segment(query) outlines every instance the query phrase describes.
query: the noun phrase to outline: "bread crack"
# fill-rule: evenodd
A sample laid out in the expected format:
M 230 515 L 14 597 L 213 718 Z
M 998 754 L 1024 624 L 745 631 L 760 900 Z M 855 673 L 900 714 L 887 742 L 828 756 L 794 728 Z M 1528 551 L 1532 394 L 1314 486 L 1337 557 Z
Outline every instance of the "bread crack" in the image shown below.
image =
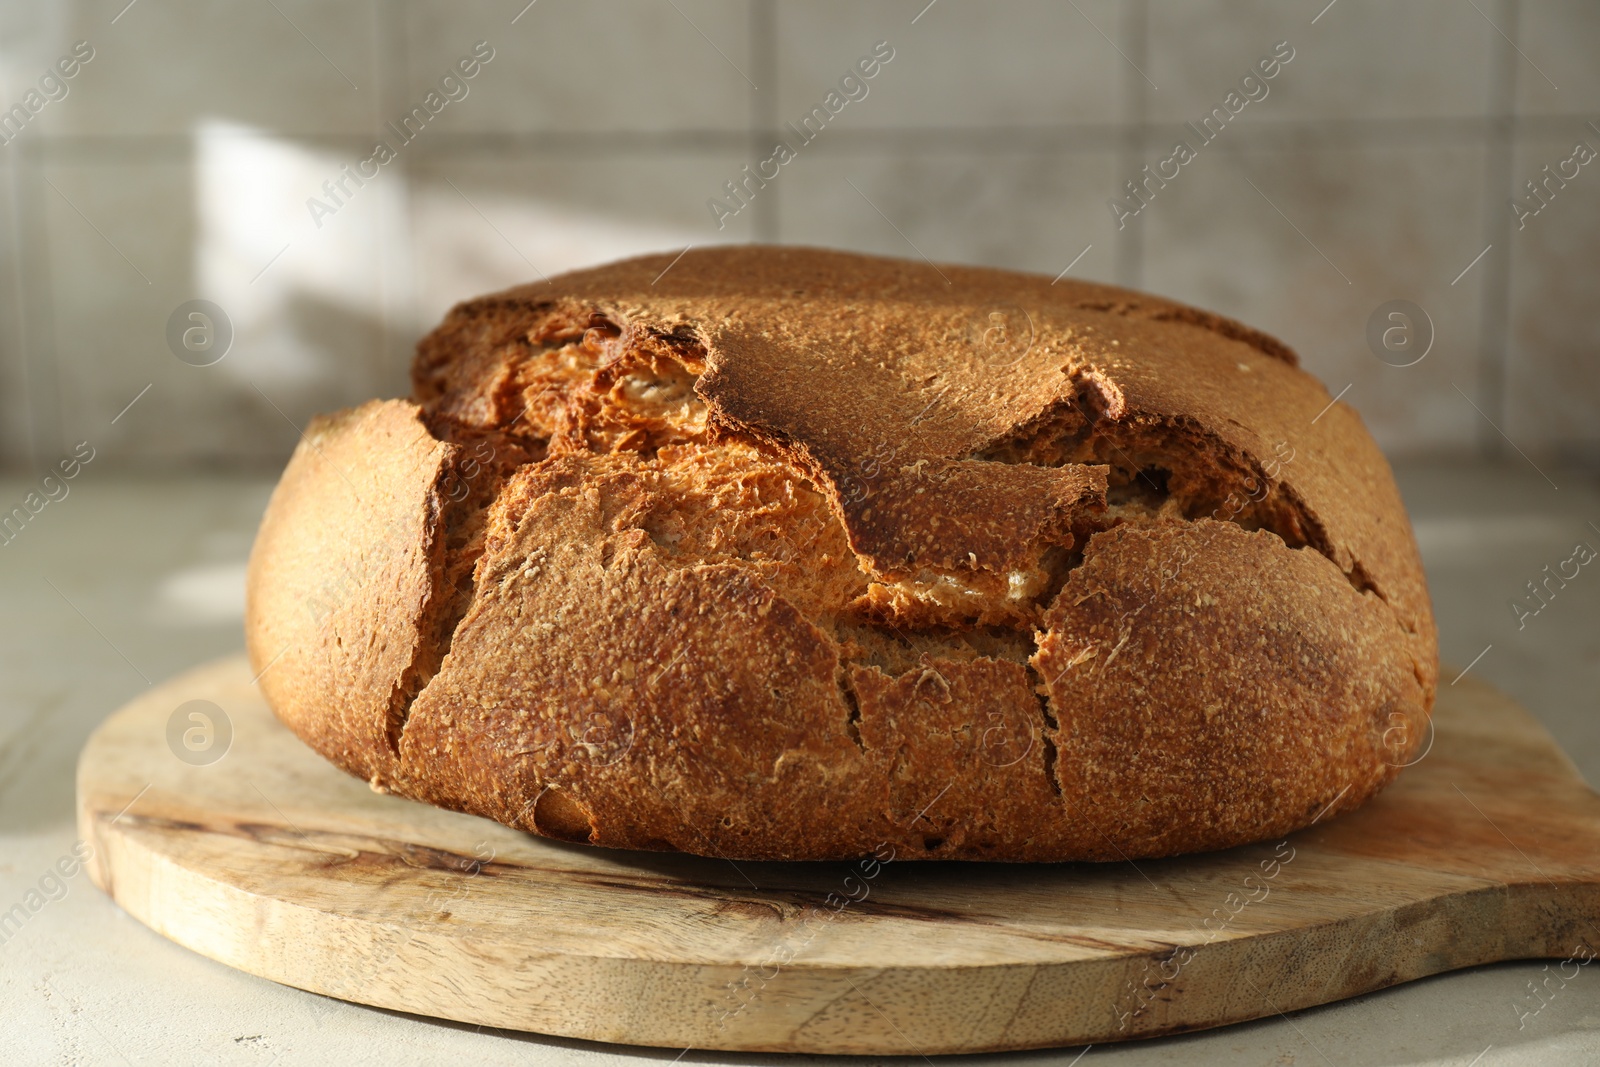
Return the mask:
M 412 660 L 396 680 L 390 696 L 385 734 L 391 753 L 397 756 L 412 707 L 426 686 L 437 675 L 449 653 L 456 632 L 476 597 L 476 567 L 484 552 L 485 529 L 490 508 L 515 470 L 543 457 L 539 444 L 501 433 L 487 432 L 438 417 L 426 421 L 430 434 L 450 446 L 447 459 L 429 493 L 428 507 L 432 537 L 430 552 L 432 590 L 422 608 Z M 522 566 L 525 573 L 537 574 L 540 561 L 531 559 Z
M 1354 590 L 1388 600 L 1358 559 L 1346 567 L 1326 531 L 1288 481 L 1270 476 L 1260 458 L 1240 452 L 1189 420 L 1128 412 L 1116 418 L 1097 412 L 1087 399 L 1092 393 L 1079 388 L 1072 400 L 1059 403 L 1007 437 L 988 446 L 979 457 L 995 461 L 1053 466 L 1104 464 L 1109 468 L 1106 510 L 1100 516 L 1084 510 L 1077 519 L 1086 535 L 1127 523 L 1188 522 L 1208 518 L 1274 534 L 1291 549 L 1312 549 L 1334 563 Z
M 846 603 L 805 603 L 807 613 L 849 616 L 868 626 L 891 625 L 920 631 L 1000 625 L 1020 634 L 1031 630 L 1082 561 L 1083 547 L 1091 535 L 1125 523 L 1184 522 L 1210 516 L 1252 530 L 1268 530 L 1292 548 L 1310 547 L 1337 563 L 1340 557 L 1308 510 L 1284 483 L 1269 478 L 1257 458 L 1239 453 L 1186 419 L 1166 419 L 1128 410 L 1121 387 L 1092 365 L 1065 366 L 1071 392 L 1028 422 L 969 456 L 968 460 L 1049 467 L 1104 466 L 1109 470 L 1104 510 L 1080 501 L 1064 519 L 1070 536 L 1044 536 L 1033 564 L 994 572 L 978 566 L 950 568 L 901 559 L 897 575 L 878 574 L 878 564 L 853 541 L 844 486 L 792 443 L 741 424 L 704 399 L 701 388 L 708 364 L 706 342 L 692 323 L 640 324 L 594 308 L 552 307 L 517 342 L 520 352 L 496 385 L 494 406 L 501 429 L 538 439 L 547 434 L 550 452 L 630 453 L 652 462 L 662 449 L 686 445 L 712 450 L 735 442 L 835 506 L 821 524 L 839 532 L 847 547 L 823 562 L 847 584 L 872 581 Z M 800 545 L 784 563 L 737 548 L 721 533 L 699 544 L 675 528 L 670 503 L 645 523 L 652 539 L 673 558 L 737 561 L 770 580 L 784 567 L 812 568 Z M 1195 326 L 1247 344 L 1292 364 L 1294 354 L 1269 337 L 1205 312 L 1134 303 L 1084 309 Z M 1358 563 L 1341 571 L 1356 589 L 1382 595 Z M 931 460 L 921 455 L 893 470 L 925 472 Z M 858 524 L 876 521 L 876 511 L 854 516 Z M 713 492 L 717 508 L 737 507 Z
M 1073 306 L 1077 309 L 1157 322 L 1175 322 L 1196 327 L 1233 341 L 1243 343 L 1270 357 L 1297 368 L 1298 358 L 1291 348 L 1274 338 L 1231 319 L 1195 308 L 1166 306 L 1159 304 L 1153 306 L 1135 299 L 1103 299 L 1078 302 Z
M 859 697 L 855 690 L 851 673 L 854 668 L 853 664 L 841 658 L 836 668 L 836 679 L 841 699 L 847 710 L 845 729 L 859 751 L 865 752 L 866 747 L 860 733 L 861 711 Z
M 1061 798 L 1063 793 L 1057 770 L 1058 750 L 1054 735 L 1059 731 L 1059 723 L 1053 709 L 1048 691 L 1043 679 L 1031 659 L 1024 662 L 1030 687 L 1038 699 L 1042 723 L 1040 734 L 1042 744 L 1044 773 L 1050 788 L 1057 798 Z

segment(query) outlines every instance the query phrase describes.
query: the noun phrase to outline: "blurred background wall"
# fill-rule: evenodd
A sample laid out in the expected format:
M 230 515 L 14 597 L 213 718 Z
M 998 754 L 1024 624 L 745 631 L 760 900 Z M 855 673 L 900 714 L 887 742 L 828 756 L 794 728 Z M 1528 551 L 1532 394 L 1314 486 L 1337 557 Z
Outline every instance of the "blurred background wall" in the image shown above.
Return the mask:
M 1115 281 L 1218 310 L 1283 337 L 1334 392 L 1359 409 L 1391 456 L 1497 454 L 1593 464 L 1600 455 L 1599 325 L 1600 165 L 1575 160 L 1577 145 L 1600 147 L 1600 5 L 1582 0 L 1164 0 L 803 2 L 496 0 L 0 3 L 0 386 L 0 466 L 42 469 L 88 440 L 106 469 L 271 468 L 284 460 L 311 413 L 405 390 L 414 340 L 462 297 L 634 253 L 749 240 L 818 244 Z M 1424 309 L 1433 344 L 1417 364 L 1368 344 L 1368 320 L 1395 299 Z M 177 355 L 190 300 L 216 304 L 233 339 L 221 361 Z M 893 53 L 805 145 L 791 132 L 876 45 Z M 770 157 L 782 137 L 796 156 L 720 225 L 708 199 L 735 206 L 723 184 Z M 1196 151 L 1135 215 L 1126 183 L 1169 158 L 1179 138 Z M 1293 55 L 1233 114 L 1241 79 L 1276 49 Z M 356 184 L 379 139 L 395 154 Z M 1186 126 L 1224 107 L 1207 143 Z

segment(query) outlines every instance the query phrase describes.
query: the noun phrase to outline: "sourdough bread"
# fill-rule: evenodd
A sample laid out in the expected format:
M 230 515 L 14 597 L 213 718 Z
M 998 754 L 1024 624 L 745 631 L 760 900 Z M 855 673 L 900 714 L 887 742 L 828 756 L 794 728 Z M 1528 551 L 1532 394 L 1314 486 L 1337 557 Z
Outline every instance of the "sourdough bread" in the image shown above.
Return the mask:
M 795 248 L 729 247 L 634 259 L 462 303 L 418 346 L 412 400 L 375 401 L 313 422 L 272 498 L 251 560 L 247 636 L 263 691 L 282 721 L 330 760 L 381 789 L 566 840 L 739 858 L 819 859 L 861 856 L 889 844 L 902 859 L 1117 860 L 1220 848 L 1279 835 L 1362 804 L 1392 779 L 1424 737 L 1437 680 L 1436 634 L 1415 543 L 1388 466 L 1353 410 L 1333 400 L 1284 345 L 1236 322 L 1144 294 L 1070 280 Z

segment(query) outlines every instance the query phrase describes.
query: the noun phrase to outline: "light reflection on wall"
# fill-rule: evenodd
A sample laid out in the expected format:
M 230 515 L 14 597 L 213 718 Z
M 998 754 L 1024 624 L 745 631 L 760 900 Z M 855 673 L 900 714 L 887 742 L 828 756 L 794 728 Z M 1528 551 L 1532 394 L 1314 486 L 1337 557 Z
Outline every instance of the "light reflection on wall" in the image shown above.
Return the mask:
M 403 325 L 394 321 L 390 298 L 409 273 L 389 250 L 406 223 L 404 173 L 383 174 L 349 198 L 335 215 L 314 221 L 305 204 L 350 161 L 335 151 L 282 139 L 251 127 L 206 119 L 196 129 L 195 200 L 198 219 L 194 274 L 202 292 L 225 309 L 235 326 L 234 349 L 217 370 L 253 382 L 273 398 L 301 393 L 356 395 L 369 387 L 387 332 Z
M 377 381 L 393 394 L 406 391 L 405 368 L 413 341 L 459 300 L 644 252 L 676 252 L 693 243 L 708 243 L 704 231 L 643 221 L 563 201 L 559 189 L 519 191 L 492 168 L 475 167 L 472 178 L 435 171 L 431 163 L 408 169 L 404 156 L 357 184 L 363 153 L 291 140 L 235 123 L 208 118 L 196 128 L 195 180 L 198 221 L 194 272 L 201 292 L 227 310 L 235 330 L 234 349 L 217 370 L 253 384 L 286 408 L 300 396 L 367 396 Z
M 454 179 L 454 186 L 445 180 L 420 178 L 413 189 L 418 227 L 414 237 L 419 251 L 419 311 L 430 324 L 459 300 L 548 276 L 633 255 L 654 252 L 676 253 L 691 244 L 710 244 L 710 227 L 695 230 L 599 211 L 539 195 L 537 188 L 522 194 L 502 189 L 479 190 Z

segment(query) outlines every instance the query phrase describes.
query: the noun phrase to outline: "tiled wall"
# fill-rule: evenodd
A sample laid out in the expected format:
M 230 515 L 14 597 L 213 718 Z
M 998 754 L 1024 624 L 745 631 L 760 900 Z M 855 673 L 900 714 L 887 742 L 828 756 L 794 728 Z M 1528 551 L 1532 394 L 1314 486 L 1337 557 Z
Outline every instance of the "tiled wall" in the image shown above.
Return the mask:
M 23 101 L 50 65 L 86 40 L 94 55 L 0 150 L 0 463 L 42 465 L 87 439 L 111 467 L 269 465 L 281 461 L 310 413 L 405 389 L 410 345 L 458 298 L 632 253 L 757 238 L 974 262 L 1123 282 L 1221 311 L 1284 337 L 1333 390 L 1358 407 L 1392 454 L 1522 449 L 1533 456 L 1600 457 L 1600 246 L 1600 162 L 1585 166 L 1519 231 L 1507 198 L 1581 141 L 1600 150 L 1600 6 L 1589 0 L 1059 0 L 854 2 L 679 0 L 396 0 L 149 0 L 40 4 L 0 3 L 0 107 Z M 882 40 L 894 57 L 752 202 L 719 229 L 705 203 Z M 380 173 L 314 222 L 306 203 L 383 136 L 481 40 L 494 56 Z M 1366 320 L 1380 304 L 1403 297 L 1424 307 L 1438 336 L 1420 364 L 1391 367 L 1368 350 Z M 168 317 L 192 298 L 222 306 L 235 333 L 228 355 L 209 367 L 182 362 L 168 346 Z M 1208 145 L 1186 131 L 1282 40 L 1294 56 Z M 1144 209 L 1120 228 L 1106 201 L 1184 136 L 1198 152 Z

